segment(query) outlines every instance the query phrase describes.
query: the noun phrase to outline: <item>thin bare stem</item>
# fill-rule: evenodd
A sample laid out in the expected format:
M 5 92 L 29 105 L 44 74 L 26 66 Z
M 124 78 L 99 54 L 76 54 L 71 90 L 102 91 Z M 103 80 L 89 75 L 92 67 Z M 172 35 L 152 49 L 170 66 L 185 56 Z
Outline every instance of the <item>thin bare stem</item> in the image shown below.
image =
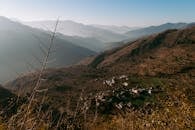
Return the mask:
M 33 89 L 32 94 L 31 94 L 29 103 L 27 107 L 26 112 L 24 116 L 23 121 L 21 125 L 20 130 L 22 130 L 22 129 L 24 126 L 26 122 L 28 114 L 30 113 L 30 110 L 32 106 L 32 104 L 35 98 L 36 92 L 39 88 L 40 86 L 43 73 L 47 66 L 48 60 L 52 50 L 53 44 L 54 46 L 54 41 L 57 29 L 58 24 L 59 22 L 59 18 L 56 22 L 54 30 L 51 37 L 49 47 L 47 51 L 46 55 L 42 63 L 40 72 L 35 86 Z

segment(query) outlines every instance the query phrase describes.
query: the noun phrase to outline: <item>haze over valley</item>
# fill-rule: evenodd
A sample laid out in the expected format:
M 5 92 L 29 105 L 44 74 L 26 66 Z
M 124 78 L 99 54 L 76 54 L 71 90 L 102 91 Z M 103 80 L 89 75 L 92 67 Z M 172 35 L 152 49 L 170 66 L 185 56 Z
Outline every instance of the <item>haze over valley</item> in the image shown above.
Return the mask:
M 193 108 L 194 104 L 195 82 L 195 17 L 193 12 L 195 12 L 195 2 L 191 0 L 186 1 L 182 0 L 160 0 L 156 1 L 140 0 L 125 0 L 121 1 L 115 0 L 61 0 L 57 1 L 39 0 L 8 0 L 4 1 L 0 1 L 0 130 L 114 130 L 155 130 L 169 129 L 194 130 L 194 112 Z
M 113 48 L 121 46 L 130 41 L 132 41 L 143 36 L 146 36 L 164 31 L 168 29 L 181 29 L 187 27 L 188 23 L 169 23 L 157 26 L 151 26 L 143 28 L 140 28 L 133 30 L 127 27 L 114 26 L 112 30 L 116 31 L 111 31 L 112 26 L 108 26 L 107 25 L 108 29 L 95 27 L 92 25 L 86 25 L 78 23 L 71 21 L 60 21 L 58 27 L 58 33 L 55 40 L 55 46 L 54 50 L 55 52 L 51 55 L 50 60 L 53 60 L 48 67 L 62 67 L 71 65 L 75 64 L 79 62 L 83 59 L 89 57 L 94 56 L 99 53 Z M 3 63 L 0 67 L 1 72 L 0 76 L 1 76 L 0 81 L 7 81 L 22 73 L 33 71 L 40 68 L 40 62 L 43 58 L 44 54 L 43 55 L 42 49 L 46 49 L 43 47 L 48 47 L 49 39 L 52 30 L 55 24 L 55 21 L 29 22 L 22 23 L 13 21 L 5 17 L 0 17 L 1 45 L 1 58 Z M 118 32 L 116 30 L 121 28 L 125 29 L 124 33 Z M 124 40 L 124 43 L 119 42 Z

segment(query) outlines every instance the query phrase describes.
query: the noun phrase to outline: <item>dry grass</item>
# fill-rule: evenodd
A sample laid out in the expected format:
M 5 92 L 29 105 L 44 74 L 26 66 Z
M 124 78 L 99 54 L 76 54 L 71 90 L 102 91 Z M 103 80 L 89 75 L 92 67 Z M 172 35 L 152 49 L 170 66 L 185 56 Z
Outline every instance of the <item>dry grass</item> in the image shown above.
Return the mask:
M 143 43 L 139 41 L 129 45 L 103 58 L 104 61 L 100 65 L 106 68 L 72 67 L 65 69 L 50 70 L 46 71 L 47 55 L 38 77 L 28 76 L 19 79 L 20 83 L 16 85 L 24 88 L 27 87 L 32 89 L 32 93 L 27 97 L 28 101 L 21 105 L 16 114 L 11 117 L 8 122 L 3 122 L 4 124 L 0 125 L 0 128 L 25 130 L 28 129 L 36 130 L 57 129 L 72 129 L 111 130 L 160 130 L 185 129 L 194 130 L 193 121 L 193 105 L 194 101 L 192 96 L 195 88 L 194 69 L 194 55 L 194 44 L 187 44 L 183 45 L 177 44 L 178 41 L 174 39 L 186 31 L 176 31 L 172 32 L 168 32 L 168 37 L 165 44 L 160 37 L 161 46 L 156 48 L 157 43 L 154 37 L 149 37 L 148 40 Z M 99 112 L 92 102 L 91 98 L 88 99 L 89 95 L 93 97 L 99 92 L 104 92 L 109 89 L 111 91 L 121 86 L 119 81 L 116 86 L 110 87 L 102 85 L 102 81 L 121 74 L 125 74 L 129 76 L 129 88 L 140 86 L 145 88 L 159 86 L 162 88 L 163 92 L 156 95 L 148 110 L 145 104 L 140 108 L 133 107 L 127 110 L 118 110 L 114 109 L 114 114 L 112 113 L 107 114 Z M 130 57 L 131 50 L 138 46 L 143 53 L 143 54 L 136 57 Z M 155 50 L 148 50 L 148 46 L 155 45 Z M 42 83 L 40 82 L 43 77 L 48 81 Z M 47 89 L 42 93 L 36 91 Z M 173 47 L 172 41 L 176 45 Z M 191 31 L 195 31 L 194 27 Z M 146 48 L 142 47 L 146 44 Z M 35 81 L 36 86 L 33 85 Z
M 165 101 L 160 102 L 164 104 L 162 108 L 152 111 L 152 113 L 145 113 L 138 111 L 132 111 L 128 113 L 127 113 L 125 117 L 118 115 L 120 116 L 114 116 L 109 120 L 104 121 L 106 122 L 97 122 L 97 124 L 93 126 L 90 126 L 90 129 L 95 130 L 143 130 L 147 129 L 148 130 L 162 130 L 166 129 L 167 130 L 180 129 L 191 130 L 194 128 L 193 125 L 192 114 L 191 116 L 192 108 L 192 104 L 189 103 L 184 94 L 182 94 L 177 96 L 182 96 L 177 98 L 177 99 Z M 173 105 L 176 100 L 177 102 L 177 106 Z

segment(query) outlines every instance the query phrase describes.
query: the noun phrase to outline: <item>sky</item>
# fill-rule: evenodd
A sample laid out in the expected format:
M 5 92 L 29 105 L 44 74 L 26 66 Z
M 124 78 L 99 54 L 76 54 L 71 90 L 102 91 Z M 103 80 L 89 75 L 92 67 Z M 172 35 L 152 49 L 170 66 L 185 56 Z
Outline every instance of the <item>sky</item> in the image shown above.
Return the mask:
M 5 16 L 9 18 L 16 19 L 24 21 L 52 20 L 56 20 L 59 16 L 61 20 L 71 20 L 82 23 L 87 24 L 117 25 L 135 26 L 139 26 L 156 25 L 168 22 L 195 22 L 195 0 L 0 0 L 0 15 Z

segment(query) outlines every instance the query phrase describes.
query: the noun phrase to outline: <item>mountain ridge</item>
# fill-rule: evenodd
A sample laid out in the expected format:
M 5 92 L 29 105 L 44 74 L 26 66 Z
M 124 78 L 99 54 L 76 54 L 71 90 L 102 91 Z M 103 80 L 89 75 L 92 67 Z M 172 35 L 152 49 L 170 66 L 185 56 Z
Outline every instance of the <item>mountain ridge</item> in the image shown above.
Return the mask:
M 0 37 L 1 41 L 0 56 L 1 62 L 2 62 L 0 70 L 1 77 L 1 81 L 4 81 L 12 78 L 16 76 L 16 73 L 25 72 L 39 68 L 40 60 L 43 58 L 44 54 L 42 50 L 40 49 L 47 49 L 43 47 L 48 47 L 48 46 L 50 42 L 50 33 L 52 32 L 47 32 L 42 30 L 36 29 L 30 27 L 17 22 L 14 22 L 4 17 L 0 17 Z M 51 54 L 50 60 L 54 58 L 55 56 L 55 63 L 51 63 L 49 67 L 56 67 L 69 65 L 74 64 L 78 62 L 83 58 L 96 54 L 97 53 L 93 51 L 83 47 L 79 46 L 76 45 L 71 42 L 56 36 L 54 41 L 55 47 L 54 46 L 55 53 Z
M 157 26 L 151 26 L 135 30 L 127 32 L 125 34 L 131 37 L 135 37 L 136 38 L 146 36 L 157 33 L 159 33 L 168 29 L 181 29 L 187 27 L 188 24 L 191 24 L 189 23 L 164 23 L 166 24 L 162 24 Z
M 60 34 L 61 33 L 65 35 L 72 36 L 89 37 L 93 37 L 100 40 L 100 41 L 105 42 L 113 42 L 123 40 L 127 38 L 127 37 L 121 34 L 118 34 L 105 29 L 96 28 L 96 27 L 90 25 L 86 25 L 81 23 L 74 22 L 74 21 L 67 20 L 65 21 L 60 21 L 59 26 L 60 30 Z M 45 29 L 44 27 L 44 26 L 48 27 L 46 29 L 49 28 L 49 31 L 52 27 L 53 23 L 55 23 L 55 21 L 38 21 L 34 22 L 24 22 L 24 24 L 34 27 L 38 28 Z
M 97 128 L 101 129 L 101 128 L 132 128 L 153 129 L 166 128 L 164 129 L 175 128 L 179 128 L 184 129 L 189 128 L 193 128 L 193 117 L 191 114 L 191 107 L 194 101 L 193 100 L 195 78 L 195 27 L 188 28 L 177 30 L 175 29 L 166 31 L 136 40 L 118 48 L 102 53 L 98 56 L 88 65 L 80 65 L 64 68 L 52 69 L 48 69 L 43 72 L 42 77 L 45 80 L 41 82 L 39 89 L 44 91 L 44 101 L 43 106 L 49 106 L 42 111 L 45 121 L 48 121 L 47 115 L 47 111 L 52 111 L 52 114 L 59 115 L 49 120 L 52 125 L 51 128 L 58 126 L 61 128 L 65 128 L 70 124 L 75 128 L 85 125 L 91 129 Z M 33 89 L 38 77 L 39 72 L 35 72 L 18 78 L 13 81 L 6 84 L 5 87 L 23 96 L 28 95 Z M 38 108 L 40 102 L 43 97 L 43 93 L 37 93 L 35 104 L 32 108 L 32 112 Z M 60 120 L 60 125 L 52 120 Z M 130 122 L 128 120 L 135 120 L 140 123 Z M 72 123 L 66 122 L 72 119 L 75 119 Z M 126 123 L 121 127 L 121 120 Z M 94 124 L 94 116 L 96 119 L 97 123 Z M 146 123 L 151 125 L 146 126 L 145 120 L 149 121 Z M 63 113 L 61 117 L 59 112 Z M 75 109 L 77 112 L 75 115 Z

